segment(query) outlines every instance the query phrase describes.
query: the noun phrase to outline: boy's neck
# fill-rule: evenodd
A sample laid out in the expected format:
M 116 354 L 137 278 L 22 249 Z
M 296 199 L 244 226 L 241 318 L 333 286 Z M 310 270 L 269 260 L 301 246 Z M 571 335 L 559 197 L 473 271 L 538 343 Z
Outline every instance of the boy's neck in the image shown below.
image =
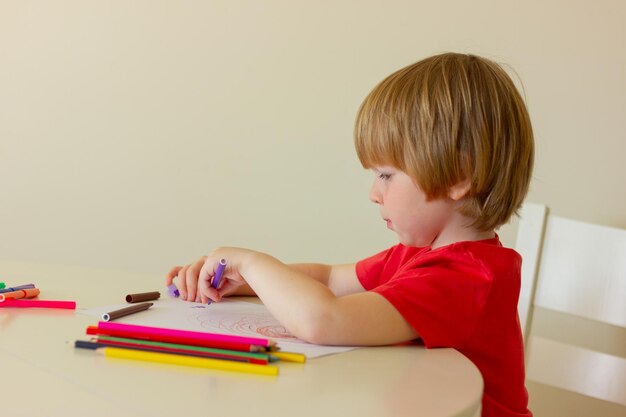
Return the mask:
M 496 235 L 494 230 L 482 231 L 470 226 L 473 221 L 474 220 L 458 213 L 452 217 L 447 225 L 434 240 L 431 244 L 431 249 L 435 249 L 455 243 L 465 241 L 476 241 L 494 238 Z

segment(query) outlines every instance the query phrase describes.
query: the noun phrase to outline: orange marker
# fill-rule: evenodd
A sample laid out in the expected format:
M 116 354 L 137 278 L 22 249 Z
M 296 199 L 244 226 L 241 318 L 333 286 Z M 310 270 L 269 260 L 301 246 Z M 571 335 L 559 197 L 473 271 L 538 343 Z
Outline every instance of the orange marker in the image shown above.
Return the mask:
M 24 289 L 0 294 L 0 302 L 4 302 L 2 301 L 10 299 L 33 298 L 36 297 L 40 294 L 40 290 L 36 288 L 30 289 Z

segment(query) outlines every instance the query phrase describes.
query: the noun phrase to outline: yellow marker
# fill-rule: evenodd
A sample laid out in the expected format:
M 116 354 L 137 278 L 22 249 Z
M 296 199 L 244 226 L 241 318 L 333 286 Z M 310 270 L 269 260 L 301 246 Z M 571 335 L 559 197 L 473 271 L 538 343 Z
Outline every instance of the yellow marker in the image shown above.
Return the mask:
M 271 352 L 271 355 L 276 357 L 283 361 L 301 363 L 305 363 L 306 359 L 306 357 L 304 354 L 287 352 L 275 351 L 277 352 Z
M 251 373 L 274 376 L 278 375 L 278 368 L 274 366 L 254 364 L 225 360 L 195 357 L 172 354 L 143 351 L 109 347 L 98 349 L 98 351 L 103 351 L 106 357 L 118 358 L 136 360 L 204 368 L 228 371 L 233 371 Z

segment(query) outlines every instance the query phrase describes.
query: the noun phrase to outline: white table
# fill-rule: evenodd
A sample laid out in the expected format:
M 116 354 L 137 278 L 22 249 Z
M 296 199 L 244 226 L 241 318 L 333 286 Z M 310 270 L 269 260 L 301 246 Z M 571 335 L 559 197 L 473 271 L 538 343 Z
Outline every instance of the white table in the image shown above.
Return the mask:
M 124 416 L 169 417 L 181 415 L 304 417 L 349 416 L 429 416 L 456 416 L 475 417 L 480 415 L 483 384 L 479 371 L 469 360 L 453 349 L 427 349 L 417 346 L 400 346 L 359 349 L 344 353 L 308 360 L 306 364 L 280 362 L 280 376 L 271 377 L 104 358 L 91 351 L 73 349 L 73 340 L 86 338 L 85 327 L 98 323 L 96 318 L 62 310 L 2 308 L 0 312 L 0 378 L 1 416 Z M 77 300 L 79 309 L 119 303 L 127 293 L 159 290 L 165 294 L 162 276 L 158 275 L 54 265 L 45 265 L 0 261 L 0 280 L 14 285 L 33 282 L 41 289 L 41 299 Z

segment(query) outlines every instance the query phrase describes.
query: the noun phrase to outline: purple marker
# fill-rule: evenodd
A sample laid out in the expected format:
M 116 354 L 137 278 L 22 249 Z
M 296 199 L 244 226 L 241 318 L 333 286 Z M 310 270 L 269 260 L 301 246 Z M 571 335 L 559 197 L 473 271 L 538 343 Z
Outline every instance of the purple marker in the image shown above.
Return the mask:
M 171 283 L 173 284 L 168 285 L 168 294 L 172 297 L 179 297 L 180 293 L 175 284 Z
M 33 284 L 24 284 L 26 285 L 22 285 L 8 288 L 0 289 L 0 293 L 3 293 L 17 291 L 24 289 L 30 289 L 35 288 L 35 285 Z
M 225 259 L 221 258 L 219 262 L 214 275 L 211 285 L 212 288 L 218 289 L 222 279 L 225 268 L 227 263 Z M 211 300 L 209 299 L 207 304 L 211 304 Z

